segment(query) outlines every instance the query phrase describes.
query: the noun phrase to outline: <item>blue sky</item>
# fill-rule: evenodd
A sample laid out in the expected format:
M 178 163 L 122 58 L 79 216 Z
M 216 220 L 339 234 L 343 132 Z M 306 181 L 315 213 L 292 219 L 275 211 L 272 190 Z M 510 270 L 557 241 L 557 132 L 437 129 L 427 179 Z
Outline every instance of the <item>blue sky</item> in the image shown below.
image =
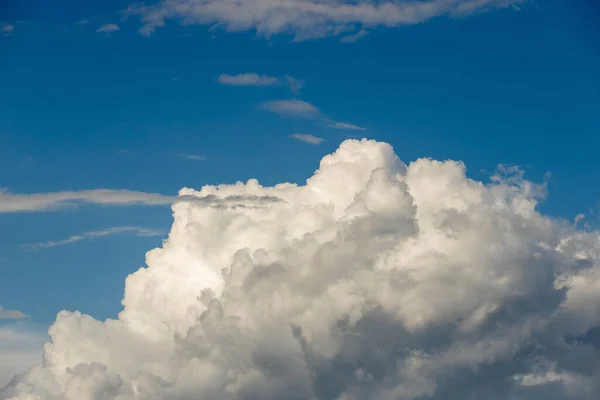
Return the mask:
M 514 6 L 452 16 L 442 15 L 395 27 L 367 26 L 368 33 L 354 41 L 326 32 L 323 36 L 293 41 L 298 32 L 270 30 L 266 36 L 250 27 L 211 28 L 199 22 L 187 26 L 174 17 L 148 35 L 139 34 L 141 17 L 134 15 L 123 21 L 121 11 L 131 5 L 127 1 L 80 2 L 4 1 L 0 11 L 0 188 L 14 194 L 43 193 L 100 189 L 121 189 L 174 196 L 180 188 L 258 178 L 262 183 L 301 182 L 314 172 L 321 157 L 334 150 L 345 137 L 362 136 L 389 142 L 406 163 L 421 157 L 462 160 L 473 178 L 486 180 L 499 163 L 524 167 L 527 178 L 540 183 L 549 172 L 549 197 L 540 207 L 549 214 L 572 220 L 580 212 L 595 220 L 600 196 L 600 32 L 596 23 L 600 7 L 593 1 L 526 1 Z M 77 309 L 99 318 L 114 317 L 119 310 L 124 278 L 144 264 L 144 252 L 159 246 L 172 221 L 168 204 L 107 206 L 86 204 L 57 210 L 0 211 L 0 306 L 31 316 L 26 323 L 46 329 L 60 309 Z M 152 230 L 153 236 L 133 229 L 29 251 L 21 245 L 64 240 L 72 236 L 124 226 Z M 246 73 L 278 78 L 262 85 L 235 85 L 219 83 L 221 73 L 233 76 Z M 285 75 L 305 82 L 300 90 L 290 90 Z M 350 124 L 365 130 L 332 128 L 335 122 Z M 300 107 L 316 107 L 302 114 L 292 103 Z

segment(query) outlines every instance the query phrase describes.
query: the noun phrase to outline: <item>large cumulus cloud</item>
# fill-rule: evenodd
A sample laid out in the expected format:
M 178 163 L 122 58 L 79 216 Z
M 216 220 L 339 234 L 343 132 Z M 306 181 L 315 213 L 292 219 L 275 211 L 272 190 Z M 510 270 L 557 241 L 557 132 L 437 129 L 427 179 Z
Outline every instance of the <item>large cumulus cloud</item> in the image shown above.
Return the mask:
M 387 143 L 349 140 L 322 160 L 319 170 L 302 186 L 287 183 L 265 188 L 256 181 L 181 190 L 182 201 L 173 204 L 174 222 L 167 241 L 147 254 L 147 265 L 127 278 L 122 312 L 116 320 L 99 321 L 78 312 L 61 312 L 50 330 L 42 362 L 0 392 L 0 398 L 24 400 L 237 399 L 357 400 L 418 399 L 462 400 L 469 399 L 595 399 L 600 390 L 600 244 L 598 232 L 576 230 L 573 225 L 543 216 L 535 208 L 544 188 L 523 180 L 516 171 L 504 170 L 488 185 L 468 179 L 460 162 L 420 159 L 406 166 Z M 240 199 L 223 207 L 211 207 L 193 197 Z M 244 207 L 244 199 L 279 199 Z

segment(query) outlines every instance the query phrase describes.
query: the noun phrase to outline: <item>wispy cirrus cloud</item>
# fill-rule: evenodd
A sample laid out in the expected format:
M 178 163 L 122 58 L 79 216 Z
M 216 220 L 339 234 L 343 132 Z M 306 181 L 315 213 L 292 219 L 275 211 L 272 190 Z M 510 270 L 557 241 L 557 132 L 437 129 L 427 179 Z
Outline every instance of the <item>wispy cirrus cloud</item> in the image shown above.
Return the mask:
M 167 20 L 174 20 L 186 25 L 214 25 L 223 27 L 227 31 L 242 31 L 255 30 L 260 36 L 269 37 L 276 34 L 291 34 L 298 41 L 334 36 L 351 37 L 345 41 L 351 41 L 366 30 L 378 27 L 393 27 L 418 24 L 442 16 L 461 17 L 508 7 L 523 3 L 528 0 L 438 0 L 404 1 L 343 0 L 336 2 L 326 2 L 315 0 L 290 0 L 286 1 L 270 0 L 164 0 L 152 5 L 132 5 L 122 13 L 126 16 L 138 16 L 141 20 L 142 26 L 138 32 L 149 37 L 158 28 L 164 26 Z
M 296 140 L 315 145 L 318 144 L 322 143 L 325 139 L 317 137 L 311 134 L 307 134 L 295 133 L 288 136 Z
M 15 310 L 6 309 L 1 306 L 0 307 L 0 320 L 20 320 L 28 318 L 28 316 L 22 312 L 21 311 Z
M 300 91 L 304 85 L 304 81 L 288 75 L 280 76 L 273 76 L 261 75 L 254 73 L 242 73 L 237 75 L 221 74 L 218 79 L 218 82 L 225 85 L 236 86 L 287 86 L 294 94 Z
M 361 29 L 361 30 L 353 34 L 341 37 L 339 42 L 346 43 L 352 43 L 356 42 L 367 35 L 370 32 L 365 29 Z
M 325 117 L 319 108 L 308 102 L 296 99 L 291 100 L 277 100 L 267 101 L 260 103 L 261 108 L 264 110 L 282 115 L 298 117 L 318 120 L 330 128 L 344 130 L 358 130 L 363 131 L 367 129 L 353 124 L 331 120 Z
M 309 118 L 319 117 L 321 114 L 320 110 L 312 104 L 301 100 L 293 99 L 291 100 L 275 100 L 262 102 L 260 105 L 264 110 L 282 115 L 288 115 Z
M 168 205 L 173 203 L 177 198 L 177 196 L 170 196 L 154 193 L 126 190 L 120 190 L 100 189 L 76 191 L 68 191 L 24 194 L 14 194 L 0 188 L 0 213 L 19 212 L 31 212 L 48 211 L 85 204 L 110 205 L 114 206 L 125 205 Z
M 205 155 L 199 154 L 193 154 L 177 153 L 179 154 L 174 154 L 175 157 L 192 160 L 199 161 L 203 161 L 207 160 L 207 157 Z
M 28 194 L 13 194 L 0 190 L 0 213 L 21 212 L 47 212 L 88 204 L 107 206 L 128 206 L 139 205 L 152 206 L 169 205 L 186 202 L 218 208 L 257 207 L 266 202 L 278 201 L 278 199 L 252 196 L 218 196 L 214 195 L 200 196 L 193 194 L 188 190 L 184 188 L 176 196 L 172 196 L 138 191 L 101 189 L 80 191 L 70 191 Z
M 27 251 L 35 252 L 43 249 L 66 245 L 73 244 L 79 242 L 103 237 L 116 234 L 125 233 L 133 234 L 136 236 L 145 237 L 165 235 L 162 231 L 144 228 L 132 226 L 123 226 L 119 227 L 113 227 L 102 230 L 85 232 L 78 235 L 74 235 L 62 240 L 54 241 L 39 242 L 35 243 L 22 245 L 21 248 Z
M 13 24 L 3 23 L 4 24 L 0 24 L 0 32 L 5 35 L 8 36 L 12 35 L 12 34 L 14 31 L 15 27 Z
M 97 29 L 96 30 L 97 33 L 103 33 L 109 35 L 115 32 L 120 31 L 120 27 L 116 24 L 112 23 L 111 24 L 107 24 L 103 25 Z
M 334 129 L 347 130 L 359 130 L 363 131 L 367 129 L 353 124 L 352 124 L 341 122 L 331 121 L 327 121 L 329 122 L 329 127 Z

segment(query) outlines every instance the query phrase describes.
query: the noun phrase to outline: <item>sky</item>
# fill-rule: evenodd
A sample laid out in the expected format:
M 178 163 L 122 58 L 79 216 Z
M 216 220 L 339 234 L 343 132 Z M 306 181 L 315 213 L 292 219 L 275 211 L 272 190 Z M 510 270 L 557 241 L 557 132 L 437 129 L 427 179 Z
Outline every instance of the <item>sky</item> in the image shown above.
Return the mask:
M 182 188 L 200 189 L 206 185 L 230 184 L 256 179 L 265 187 L 288 181 L 302 185 L 318 169 L 321 158 L 335 151 L 345 139 L 367 138 L 390 144 L 406 165 L 420 158 L 462 161 L 468 177 L 488 185 L 498 171 L 522 171 L 524 178 L 542 186 L 538 212 L 595 230 L 600 212 L 600 45 L 600 6 L 594 1 L 523 0 L 440 0 L 394 3 L 357 1 L 338 8 L 333 2 L 250 0 L 235 3 L 223 0 L 156 1 L 141 5 L 119 0 L 85 2 L 28 0 L 0 4 L 0 337 L 0 349 L 15 360 L 0 366 L 0 386 L 40 357 L 47 332 L 61 310 L 78 310 L 98 320 L 118 317 L 127 277 L 146 264 L 146 252 L 164 245 L 174 220 L 171 204 L 188 201 L 217 209 L 230 207 L 237 198 L 212 198 L 208 192 L 178 194 Z

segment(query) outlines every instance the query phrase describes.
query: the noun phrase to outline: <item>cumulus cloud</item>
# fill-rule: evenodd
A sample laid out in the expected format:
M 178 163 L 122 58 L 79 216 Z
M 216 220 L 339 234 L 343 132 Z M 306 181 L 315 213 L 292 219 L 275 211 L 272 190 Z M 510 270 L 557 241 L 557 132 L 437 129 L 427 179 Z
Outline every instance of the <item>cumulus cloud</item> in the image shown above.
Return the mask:
M 291 138 L 307 143 L 312 144 L 319 144 L 321 143 L 325 140 L 323 139 L 315 136 L 311 134 L 307 134 L 295 133 L 290 135 Z
M 301 100 L 293 99 L 291 100 L 275 100 L 262 102 L 261 106 L 264 110 L 282 115 L 289 115 L 310 118 L 318 117 L 322 114 L 319 109 L 310 103 Z
M 120 227 L 113 227 L 102 230 L 85 232 L 78 235 L 74 235 L 62 240 L 42 242 L 21 245 L 23 249 L 29 251 L 38 251 L 42 249 L 71 244 L 86 240 L 89 240 L 116 234 L 123 233 L 131 233 L 137 236 L 147 237 L 150 236 L 159 236 L 165 234 L 158 230 L 129 226 L 122 226 Z M 1 317 L 1 308 L 0 310 L 0 319 Z
M 255 73 L 243 73 L 237 75 L 221 74 L 218 79 L 218 82 L 225 85 L 236 86 L 287 86 L 293 93 L 297 93 L 304 85 L 304 81 L 290 76 L 286 75 L 280 77 L 274 76 L 259 75 Z
M 97 33 L 101 33 L 110 34 L 115 32 L 120 31 L 120 27 L 118 25 L 114 24 L 106 24 L 104 25 L 103 25 L 96 30 Z
M 342 35 L 359 35 L 366 29 L 380 26 L 389 27 L 418 24 L 439 16 L 464 16 L 485 11 L 512 6 L 527 0 L 431 0 L 409 1 L 374 1 L 368 0 L 342 1 L 290 0 L 285 1 L 265 0 L 163 0 L 151 5 L 133 5 L 123 12 L 127 16 L 140 16 L 142 23 L 140 33 L 149 37 L 157 28 L 164 26 L 167 20 L 172 19 L 186 25 L 212 25 L 222 27 L 228 31 L 243 31 L 254 30 L 260 35 L 268 37 L 275 34 L 284 33 L 294 35 L 296 41 Z
M 27 318 L 27 315 L 17 310 L 10 310 L 6 309 L 1 306 L 0 307 L 0 320 L 19 320 Z
M 284 183 L 269 187 L 256 181 L 183 190 L 173 208 L 174 223 L 164 245 L 147 253 L 146 265 L 126 278 L 122 312 L 116 318 L 100 321 L 78 312 L 61 312 L 50 329 L 43 360 L 0 392 L 0 398 L 16 400 L 242 399 L 411 400 L 517 399 L 595 400 L 600 387 L 600 232 L 579 230 L 571 223 L 544 216 L 536 208 L 545 187 L 528 182 L 516 171 L 504 171 L 488 184 L 468 179 L 462 162 L 419 159 L 406 166 L 387 144 L 366 140 L 346 140 L 334 153 L 323 158 L 317 171 L 302 185 Z M 237 202 L 240 207 L 214 207 L 199 198 L 225 203 Z
M 0 213 L 15 212 L 26 212 L 49 211 L 67 207 L 72 207 L 82 203 L 106 205 L 132 205 L 136 204 L 151 205 L 167 205 L 172 203 L 178 198 L 175 196 L 166 196 L 161 194 L 136 191 L 124 190 L 96 189 L 92 190 L 21 194 L 13 194 L 5 190 L 0 189 Z

